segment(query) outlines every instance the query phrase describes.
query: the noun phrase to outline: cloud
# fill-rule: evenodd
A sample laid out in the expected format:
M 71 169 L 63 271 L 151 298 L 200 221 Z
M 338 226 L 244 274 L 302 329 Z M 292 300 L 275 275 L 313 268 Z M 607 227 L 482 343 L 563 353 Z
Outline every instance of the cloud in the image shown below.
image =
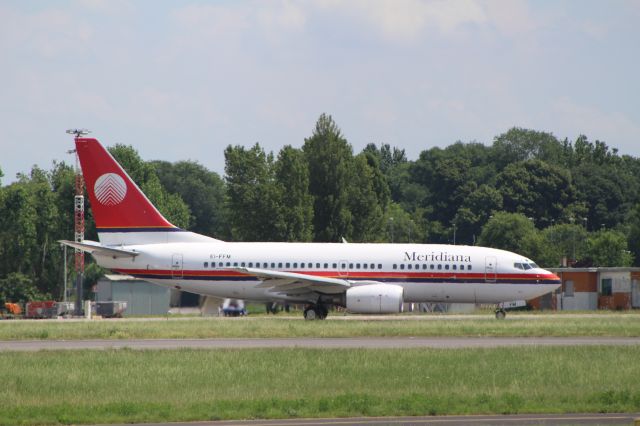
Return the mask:
M 382 35 L 384 39 L 397 42 L 406 42 L 415 41 L 428 31 L 444 34 L 451 35 L 465 25 L 474 24 L 481 24 L 486 21 L 486 15 L 479 2 L 475 0 L 445 1 L 441 0 L 355 0 L 344 2 L 336 0 L 321 2 L 316 5 L 321 8 L 330 9 L 334 14 L 345 16 L 350 19 L 363 22 Z
M 542 21 L 537 19 L 531 10 L 526 0 L 510 0 L 506 1 L 498 0 L 488 0 L 481 3 L 487 15 L 487 20 L 491 26 L 497 30 L 500 34 L 507 36 L 516 36 L 533 32 L 542 26 Z
M 299 31 L 305 28 L 306 16 L 304 9 L 290 1 L 281 1 L 276 3 L 252 2 L 242 2 L 227 4 L 193 4 L 174 10 L 172 14 L 173 19 L 183 31 L 198 35 L 207 41 L 228 42 L 230 37 L 237 38 L 249 32 L 257 30 L 268 37 L 272 37 L 276 34 L 284 32 Z
M 93 34 L 92 28 L 85 22 L 75 18 L 70 12 L 54 9 L 49 9 L 30 15 L 24 14 L 3 8 L 0 11 L 1 38 L 0 45 L 7 49 L 14 50 L 25 50 L 34 52 L 47 58 L 51 58 L 63 55 L 76 55 L 86 50 Z
M 605 140 L 609 145 L 622 148 L 622 144 L 628 145 L 627 149 L 620 149 L 630 153 L 635 146 L 637 153 L 637 144 L 640 139 L 640 125 L 632 120 L 625 114 L 619 111 L 606 112 L 596 107 L 578 104 L 567 97 L 562 97 L 555 100 L 552 106 L 553 118 L 557 128 L 562 129 L 564 134 L 570 134 L 574 135 L 583 134 L 593 139 Z
M 76 2 L 80 7 L 90 11 L 96 12 L 102 15 L 107 14 L 107 15 L 122 16 L 131 15 L 135 10 L 134 4 L 127 0 L 76 0 Z

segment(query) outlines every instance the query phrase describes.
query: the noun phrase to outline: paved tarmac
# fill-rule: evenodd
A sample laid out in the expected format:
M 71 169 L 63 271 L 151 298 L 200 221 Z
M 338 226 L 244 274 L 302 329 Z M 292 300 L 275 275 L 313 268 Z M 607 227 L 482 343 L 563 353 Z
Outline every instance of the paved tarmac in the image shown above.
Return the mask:
M 520 338 L 498 337 L 440 337 L 436 338 L 414 337 L 403 337 L 365 338 L 237 338 L 215 339 L 134 339 L 112 340 L 107 339 L 83 340 L 40 340 L 18 341 L 0 341 L 0 351 L 76 350 L 83 349 L 101 350 L 126 348 L 140 350 L 176 349 L 183 348 L 210 349 L 294 348 L 354 348 L 377 349 L 422 348 L 485 348 L 527 346 L 563 346 L 596 345 L 619 346 L 640 345 L 640 337 L 627 338 L 595 337 L 528 337 Z
M 478 425 L 544 425 L 548 426 L 557 425 L 633 425 L 635 419 L 640 417 L 640 413 L 624 414 L 595 414 L 545 414 L 539 415 L 535 414 L 515 415 L 445 416 L 395 417 L 336 418 L 330 419 L 297 419 L 275 420 L 227 421 L 199 422 L 138 424 L 137 426 L 283 426 L 291 426 L 295 425 L 308 426 L 343 425 L 347 426 L 384 425 L 404 426 L 421 425 L 451 426 Z M 113 426 L 131 426 L 129 425 L 109 425 Z

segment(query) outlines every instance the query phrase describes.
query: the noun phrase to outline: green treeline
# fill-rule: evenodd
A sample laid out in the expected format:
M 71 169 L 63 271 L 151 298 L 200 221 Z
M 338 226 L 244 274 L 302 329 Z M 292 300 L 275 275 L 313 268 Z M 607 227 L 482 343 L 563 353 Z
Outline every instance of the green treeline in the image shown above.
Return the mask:
M 143 161 L 132 146 L 116 145 L 109 149 L 154 204 L 174 225 L 229 241 L 299 241 L 402 242 L 482 245 L 511 250 L 528 256 L 545 266 L 560 266 L 563 257 L 579 266 L 640 266 L 640 158 L 620 154 L 600 141 L 591 142 L 583 135 L 574 141 L 560 140 L 548 133 L 515 127 L 496 137 L 491 145 L 458 142 L 446 147 L 422 150 L 417 160 L 409 160 L 402 148 L 371 144 L 357 154 L 330 115 L 322 114 L 300 149 L 285 145 L 277 154 L 265 151 L 258 143 L 251 147 L 229 146 L 224 150 L 226 174 L 222 177 L 195 162 Z M 56 240 L 73 238 L 74 171 L 71 165 L 55 162 L 49 171 L 35 167 L 27 174 L 21 174 L 15 183 L 0 187 L 0 298 L 16 299 L 62 296 L 63 270 L 62 250 Z M 88 260 L 85 284 L 89 287 L 103 271 Z M 88 201 L 86 208 L 86 239 L 97 239 Z M 73 254 L 69 251 L 69 271 L 73 270 Z

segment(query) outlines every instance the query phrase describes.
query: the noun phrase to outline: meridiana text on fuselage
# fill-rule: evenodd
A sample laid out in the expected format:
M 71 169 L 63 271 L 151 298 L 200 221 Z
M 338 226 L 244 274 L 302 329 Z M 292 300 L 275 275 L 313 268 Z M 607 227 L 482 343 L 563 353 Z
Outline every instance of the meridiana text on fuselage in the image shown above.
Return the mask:
M 451 254 L 443 251 L 426 253 L 419 253 L 414 251 L 412 252 L 404 252 L 404 257 L 403 261 L 437 261 L 454 262 L 458 262 L 471 263 L 471 256 L 467 255 L 455 254 Z

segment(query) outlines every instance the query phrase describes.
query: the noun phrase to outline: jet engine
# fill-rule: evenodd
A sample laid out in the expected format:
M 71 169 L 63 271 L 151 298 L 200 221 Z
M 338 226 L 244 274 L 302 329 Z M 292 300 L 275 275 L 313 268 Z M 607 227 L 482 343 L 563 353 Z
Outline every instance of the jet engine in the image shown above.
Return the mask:
M 346 306 L 349 311 L 355 313 L 369 314 L 398 313 L 402 312 L 403 296 L 403 289 L 401 286 L 388 284 L 369 284 L 349 288 L 346 293 Z

